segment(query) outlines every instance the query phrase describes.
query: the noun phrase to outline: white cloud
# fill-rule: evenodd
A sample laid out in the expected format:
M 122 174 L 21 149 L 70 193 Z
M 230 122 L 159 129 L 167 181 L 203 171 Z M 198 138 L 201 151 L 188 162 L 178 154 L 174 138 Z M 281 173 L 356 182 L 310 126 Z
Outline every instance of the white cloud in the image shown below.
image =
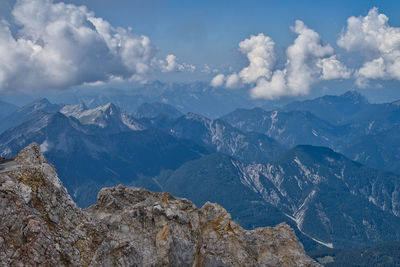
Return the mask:
M 211 81 L 211 85 L 215 87 L 218 87 L 223 86 L 223 85 L 225 81 L 225 75 L 221 74 L 217 74 Z
M 55 3 L 51 0 L 18 0 L 12 11 L 13 19 L 20 30 L 13 34 L 7 21 L 0 21 L 0 91 L 30 91 L 48 89 L 65 89 L 75 85 L 95 83 L 121 79 L 145 80 L 148 74 L 154 71 L 164 70 L 164 65 L 160 66 L 160 62 L 156 57 L 156 49 L 151 43 L 148 37 L 136 34 L 130 29 L 111 26 L 107 21 L 97 17 L 85 7 L 62 3 Z M 192 69 L 192 65 L 173 63 L 179 71 Z M 166 69 L 174 69 L 170 66 L 168 61 Z
M 275 44 L 271 38 L 261 33 L 256 36 L 253 35 L 249 38 L 239 43 L 239 49 L 242 53 L 246 55 L 249 61 L 249 66 L 240 71 L 239 75 L 244 83 L 252 83 L 257 81 L 260 77 L 271 78 L 271 71 L 276 61 L 276 56 L 274 52 L 274 46 Z
M 249 94 L 255 98 L 275 99 L 284 96 L 290 96 L 303 95 L 309 93 L 310 88 L 317 82 L 322 80 L 341 79 L 348 79 L 352 73 L 338 60 L 331 45 L 323 45 L 321 38 L 318 33 L 306 26 L 303 22 L 298 20 L 291 29 L 297 36 L 293 44 L 288 47 L 286 51 L 286 63 L 284 68 L 280 70 L 274 70 L 277 56 L 274 51 L 274 43 L 270 37 L 260 34 L 256 36 L 252 36 L 239 44 L 240 51 L 246 55 L 249 61 L 249 65 L 240 71 L 237 78 L 236 73 L 230 75 L 226 80 L 222 80 L 222 76 L 218 76 L 218 84 L 215 80 L 214 84 L 221 86 L 225 83 L 225 87 L 231 87 L 240 83 L 253 85 Z
M 365 87 L 370 79 L 393 79 L 400 80 L 400 28 L 396 27 L 392 27 L 388 24 L 389 20 L 387 16 L 379 13 L 377 8 L 372 8 L 365 17 L 350 17 L 347 21 L 347 28 L 342 33 L 337 41 L 338 45 L 349 51 L 358 51 L 365 56 L 365 61 L 356 74 L 357 78 L 357 84 L 362 87 Z
M 197 69 L 196 68 L 194 65 L 190 64 L 183 62 L 185 63 L 179 64 L 178 70 L 181 71 L 193 72 Z
M 318 67 L 321 69 L 322 73 L 321 78 L 322 80 L 343 79 L 349 79 L 351 75 L 351 71 L 346 67 L 337 59 L 336 55 L 330 56 L 332 57 L 320 59 L 317 63 Z
M 236 73 L 234 73 L 230 75 L 226 78 L 226 87 L 229 88 L 236 88 L 240 87 L 241 83 L 239 75 Z
M 217 73 L 219 72 L 218 69 L 212 69 L 208 64 L 204 64 L 203 69 L 200 71 L 203 73 L 209 74 L 213 73 Z
M 164 60 L 160 60 L 160 62 L 161 68 L 163 72 L 167 72 L 175 70 L 178 68 L 178 65 L 176 61 L 176 56 L 171 54 L 169 55 L 167 55 L 165 61 Z
M 162 72 L 168 72 L 177 71 L 184 72 L 182 71 L 194 72 L 196 68 L 192 65 L 185 63 L 181 63 L 183 64 L 178 63 L 177 58 L 175 55 L 171 54 L 166 56 L 165 60 L 160 60 L 160 67 Z
M 282 89 L 289 95 L 307 94 L 312 84 L 318 79 L 319 71 L 317 64 L 319 59 L 333 55 L 333 48 L 329 45 L 323 46 L 320 37 L 316 32 L 309 28 L 301 21 L 297 20 L 294 27 L 291 27 L 291 30 L 298 35 L 293 44 L 289 46 L 286 52 L 287 56 L 287 61 L 286 65 L 287 71 L 287 88 Z
M 287 80 L 286 82 L 287 70 L 285 69 L 283 70 L 276 70 L 273 74 L 270 80 L 263 78 L 259 79 L 254 87 L 251 89 L 250 93 L 251 97 L 255 98 L 274 99 L 287 95 L 284 90 L 287 88 Z

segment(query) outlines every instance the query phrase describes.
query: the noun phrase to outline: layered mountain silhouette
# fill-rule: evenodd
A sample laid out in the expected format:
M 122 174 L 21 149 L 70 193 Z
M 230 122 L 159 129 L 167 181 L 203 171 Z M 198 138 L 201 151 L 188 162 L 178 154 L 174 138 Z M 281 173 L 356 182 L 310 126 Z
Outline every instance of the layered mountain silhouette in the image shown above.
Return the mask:
M 48 159 L 56 168 L 64 184 L 80 206 L 86 207 L 94 203 L 97 192 L 101 187 L 116 185 L 120 183 L 137 186 L 156 191 L 166 191 L 191 200 L 198 206 L 210 200 L 223 205 L 232 215 L 233 219 L 243 226 L 250 229 L 260 226 L 271 225 L 284 221 L 293 226 L 307 250 L 322 247 L 357 247 L 400 239 L 400 179 L 397 161 L 397 132 L 400 116 L 398 103 L 370 104 L 359 93 L 349 92 L 340 96 L 328 96 L 312 100 L 293 103 L 276 110 L 267 111 L 260 108 L 248 109 L 238 109 L 219 119 L 211 119 L 195 113 L 182 114 L 179 110 L 166 104 L 152 103 L 144 104 L 130 114 L 116 105 L 109 103 L 95 107 L 84 104 L 72 105 L 54 105 L 44 98 L 13 111 L 0 121 L 0 129 L 4 129 L 0 137 L 0 153 L 10 157 L 32 142 L 37 142 Z

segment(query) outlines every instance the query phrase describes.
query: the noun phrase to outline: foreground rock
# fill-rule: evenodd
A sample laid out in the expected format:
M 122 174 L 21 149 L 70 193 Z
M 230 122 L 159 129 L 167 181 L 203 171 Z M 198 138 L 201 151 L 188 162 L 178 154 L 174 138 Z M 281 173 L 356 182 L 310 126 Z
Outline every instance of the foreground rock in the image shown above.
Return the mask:
M 244 230 L 231 220 L 230 215 L 218 204 L 206 203 L 200 210 L 188 200 L 176 198 L 167 193 L 153 193 L 142 189 L 120 186 L 113 188 L 104 188 L 99 192 L 97 204 L 85 210 L 79 209 L 63 187 L 54 169 L 44 158 L 36 144 L 32 144 L 21 152 L 14 160 L 22 167 L 5 173 L 0 174 L 0 261 L 3 266 L 186 266 L 319 266 L 307 256 L 292 229 L 285 224 L 248 231 Z

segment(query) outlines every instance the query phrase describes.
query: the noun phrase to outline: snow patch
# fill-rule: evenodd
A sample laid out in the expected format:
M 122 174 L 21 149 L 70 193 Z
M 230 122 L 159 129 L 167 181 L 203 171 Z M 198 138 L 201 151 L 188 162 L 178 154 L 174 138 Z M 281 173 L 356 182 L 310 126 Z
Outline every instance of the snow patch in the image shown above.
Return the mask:
M 317 137 L 318 137 L 318 136 L 317 132 L 313 129 L 312 130 L 312 134 Z

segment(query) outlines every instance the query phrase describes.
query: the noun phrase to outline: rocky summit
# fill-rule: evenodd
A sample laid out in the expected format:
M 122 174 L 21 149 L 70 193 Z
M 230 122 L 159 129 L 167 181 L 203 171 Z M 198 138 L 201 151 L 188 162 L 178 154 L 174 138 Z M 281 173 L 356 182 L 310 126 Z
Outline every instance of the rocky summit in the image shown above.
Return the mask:
M 234 266 L 317 266 L 319 265 L 306 255 L 301 244 L 290 227 L 284 223 L 271 227 L 260 228 L 250 231 L 245 230 L 231 220 L 231 216 L 220 205 L 207 202 L 200 210 L 188 200 L 174 197 L 167 193 L 154 193 L 139 188 L 120 186 L 102 189 L 98 195 L 98 203 L 85 210 L 78 208 L 61 183 L 53 166 L 49 164 L 41 153 L 37 144 L 31 144 L 16 156 L 13 167 L 0 173 L 0 262 L 2 266 Z

